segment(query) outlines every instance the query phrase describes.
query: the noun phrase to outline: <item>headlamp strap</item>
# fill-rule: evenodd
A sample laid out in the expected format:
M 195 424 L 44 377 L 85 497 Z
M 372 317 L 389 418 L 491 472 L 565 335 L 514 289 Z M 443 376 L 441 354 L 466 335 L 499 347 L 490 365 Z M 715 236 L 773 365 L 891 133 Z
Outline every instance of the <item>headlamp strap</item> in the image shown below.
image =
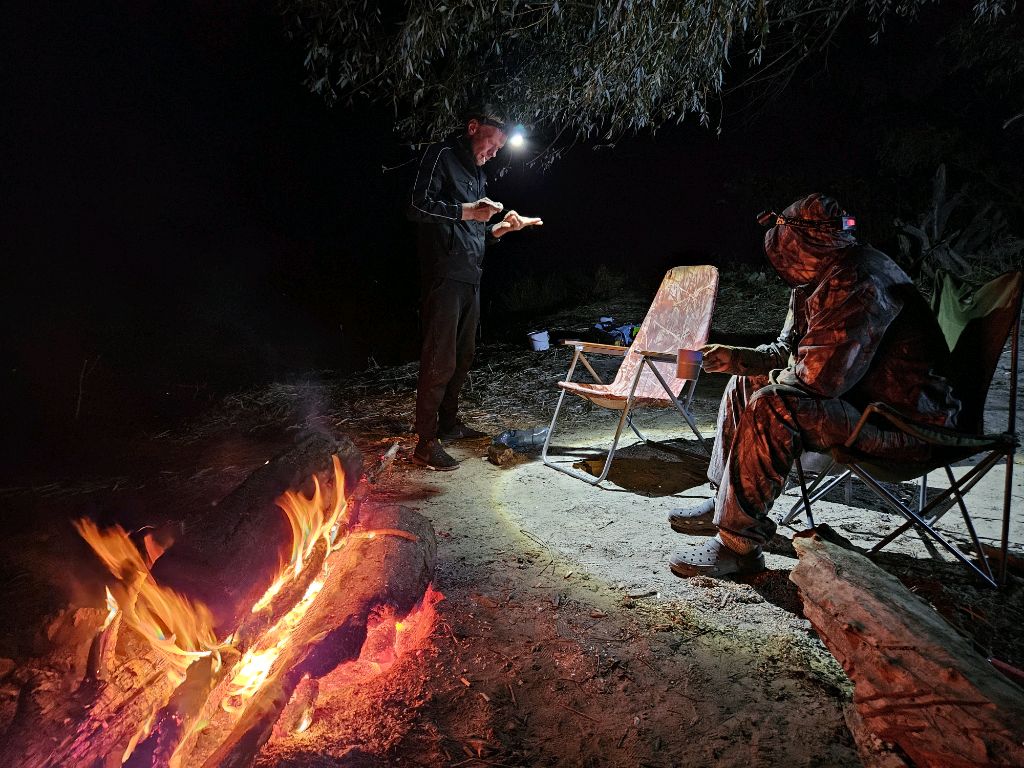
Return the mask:
M 779 225 L 784 224 L 798 228 L 849 231 L 856 229 L 856 217 L 845 214 L 827 219 L 807 219 L 782 215 L 772 211 L 761 212 L 757 218 L 759 224 L 766 226 L 770 224 Z

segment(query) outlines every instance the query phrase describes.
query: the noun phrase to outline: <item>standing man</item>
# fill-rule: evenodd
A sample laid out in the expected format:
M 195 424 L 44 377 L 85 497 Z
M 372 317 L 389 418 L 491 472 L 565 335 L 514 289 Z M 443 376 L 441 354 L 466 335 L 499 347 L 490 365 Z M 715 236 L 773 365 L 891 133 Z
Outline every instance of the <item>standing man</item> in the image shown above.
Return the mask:
M 481 437 L 485 434 L 466 425 L 458 416 L 458 398 L 473 360 L 480 309 L 479 293 L 485 244 L 516 230 L 543 224 L 539 218 L 524 217 L 511 210 L 493 226 L 489 222 L 504 206 L 486 197 L 486 176 L 482 168 L 504 146 L 509 134 L 504 121 L 492 108 L 485 107 L 469 112 L 463 133 L 429 146 L 421 160 L 413 186 L 408 217 L 419 225 L 417 235 L 422 284 L 422 345 L 416 402 L 415 429 L 419 439 L 413 454 L 413 463 L 434 470 L 455 470 L 459 463 L 445 451 L 439 439 L 452 440 Z
M 762 221 L 772 226 L 765 238 L 765 253 L 772 267 L 792 289 L 789 316 L 778 342 L 751 350 L 712 344 L 704 348 L 704 370 L 732 373 L 720 407 L 716 443 L 707 476 L 717 488 L 715 499 L 669 516 L 673 530 L 690 534 L 718 533 L 704 543 L 684 550 L 671 557 L 670 568 L 677 576 L 719 576 L 765 570 L 762 549 L 777 529 L 768 513 L 800 451 L 823 452 L 846 441 L 868 403 L 883 401 L 925 423 L 954 427 L 960 406 L 943 374 L 949 351 L 935 317 L 909 277 L 886 255 L 857 240 L 852 231 L 852 221 L 833 198 L 814 193 Z M 926 457 L 929 447 L 911 437 L 867 424 L 853 449 L 880 458 Z

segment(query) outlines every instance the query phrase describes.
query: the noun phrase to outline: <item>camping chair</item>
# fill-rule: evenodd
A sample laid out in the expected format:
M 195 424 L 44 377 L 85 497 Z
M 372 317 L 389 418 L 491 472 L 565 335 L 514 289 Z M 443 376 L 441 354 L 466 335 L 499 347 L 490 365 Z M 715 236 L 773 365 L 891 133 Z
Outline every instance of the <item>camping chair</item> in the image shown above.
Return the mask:
M 1013 461 L 1017 444 L 1016 417 L 1019 333 L 1024 272 L 1008 272 L 975 289 L 950 275 L 938 273 L 932 305 L 951 352 L 950 381 L 962 405 L 956 430 L 918 424 L 884 403 L 870 403 L 844 445 L 831 451 L 832 460 L 844 469 L 839 475 L 829 476 L 830 466 L 819 473 L 809 486 L 799 460 L 795 465 L 802 496 L 780 523 L 784 525 L 806 510 L 809 526 L 814 527 L 811 505 L 850 474 L 857 476 L 890 507 L 907 520 L 869 551 L 876 553 L 915 525 L 994 588 L 1005 582 L 1009 534 Z M 1005 465 L 1000 553 L 1001 561 L 1000 576 L 997 582 L 963 497 L 992 469 L 1003 461 Z M 929 461 L 902 465 L 893 462 L 873 463 L 870 456 L 858 455 L 852 448 L 863 425 L 875 417 L 889 428 L 901 431 L 933 446 Z M 1007 426 L 1004 432 L 984 434 L 983 417 L 986 396 L 1008 336 L 1010 341 L 1009 397 Z M 977 559 L 977 563 L 934 526 L 954 506 L 958 507 Z M 881 482 L 896 483 L 919 478 L 920 488 L 916 509 L 912 509 Z M 950 485 L 929 502 L 927 498 L 927 474 L 939 468 L 944 469 Z M 957 480 L 951 465 L 971 459 L 977 462 Z
M 627 423 L 641 441 L 656 446 L 663 444 L 648 439 L 636 428 L 629 414 L 637 407 L 675 407 L 697 437 L 705 452 L 711 453 L 696 425 L 690 408 L 699 370 L 690 378 L 678 378 L 676 361 L 679 349 L 698 350 L 706 343 L 717 293 L 718 271 L 714 266 L 675 267 L 667 272 L 651 306 L 631 346 L 625 347 L 568 340 L 563 343 L 574 347 L 574 354 L 565 379 L 557 384 L 562 389 L 542 452 L 542 460 L 548 466 L 596 486 L 607 477 L 623 428 Z M 604 408 L 620 411 L 617 427 L 602 472 L 596 477 L 574 470 L 570 464 L 553 462 L 547 455 L 566 394 L 570 392 Z M 605 385 L 586 357 L 590 353 L 621 356 L 623 360 L 613 381 Z M 573 382 L 572 377 L 578 362 L 594 377 L 595 383 Z

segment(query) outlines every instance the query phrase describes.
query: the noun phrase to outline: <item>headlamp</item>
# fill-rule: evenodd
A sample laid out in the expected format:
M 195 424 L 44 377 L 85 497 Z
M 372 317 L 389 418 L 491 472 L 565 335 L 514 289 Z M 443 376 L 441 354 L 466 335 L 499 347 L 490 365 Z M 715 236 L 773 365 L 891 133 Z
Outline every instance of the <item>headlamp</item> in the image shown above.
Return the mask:
M 523 146 L 525 142 L 525 127 L 521 124 L 510 125 L 495 118 L 485 116 L 478 118 L 478 122 L 482 125 L 487 125 L 500 129 L 508 138 L 508 144 L 513 148 L 517 149 Z
M 757 215 L 757 223 L 762 226 L 774 226 L 783 224 L 797 228 L 827 230 L 847 232 L 853 232 L 856 228 L 856 218 L 845 213 L 839 216 L 822 219 L 807 219 L 782 215 L 772 211 L 764 211 Z

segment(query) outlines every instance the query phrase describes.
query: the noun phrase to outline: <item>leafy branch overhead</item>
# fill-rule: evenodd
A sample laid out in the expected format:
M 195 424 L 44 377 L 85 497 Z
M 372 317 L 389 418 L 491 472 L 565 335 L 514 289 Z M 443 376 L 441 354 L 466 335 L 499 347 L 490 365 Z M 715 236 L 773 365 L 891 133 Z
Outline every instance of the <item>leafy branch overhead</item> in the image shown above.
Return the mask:
M 927 0 L 619 0 L 546 0 L 414 0 L 380 5 L 362 0 L 281 0 L 288 29 L 305 44 L 309 88 L 331 101 L 360 95 L 394 104 L 397 131 L 412 139 L 434 139 L 454 127 L 468 104 L 484 100 L 501 106 L 510 118 L 565 139 L 614 139 L 628 132 L 652 128 L 693 115 L 707 123 L 710 105 L 724 89 L 728 68 L 737 65 L 751 78 L 783 81 L 801 59 L 826 46 L 844 19 L 857 12 L 881 29 L 890 15 L 914 16 Z M 1012 10 L 1012 0 L 977 0 L 973 13 L 981 19 L 994 19 Z

